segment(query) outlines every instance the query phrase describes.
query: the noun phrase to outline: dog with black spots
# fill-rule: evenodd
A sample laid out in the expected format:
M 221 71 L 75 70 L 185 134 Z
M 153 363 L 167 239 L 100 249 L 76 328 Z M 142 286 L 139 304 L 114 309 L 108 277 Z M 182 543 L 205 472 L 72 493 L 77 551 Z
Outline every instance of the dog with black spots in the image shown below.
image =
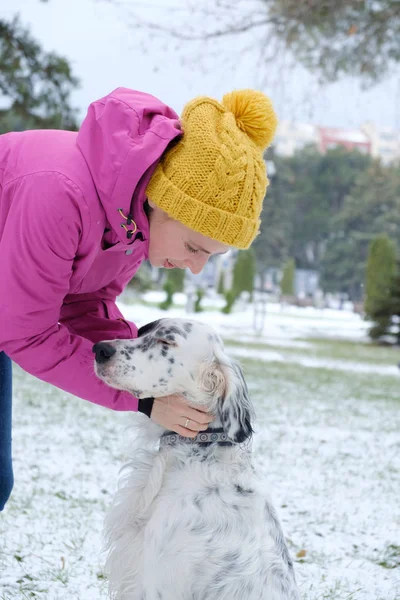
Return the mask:
M 177 394 L 182 394 L 190 406 L 205 409 L 216 417 L 208 429 L 193 438 L 187 438 L 162 428 L 143 415 L 135 415 L 136 440 L 131 459 L 124 467 L 120 485 L 107 516 L 105 531 L 108 555 L 106 567 L 111 597 L 117 600 L 298 600 L 299 596 L 292 562 L 277 514 L 252 464 L 251 439 L 253 434 L 254 412 L 242 370 L 226 353 L 221 339 L 212 328 L 200 322 L 177 319 L 160 319 L 141 328 L 137 339 L 105 341 L 97 345 L 97 355 L 104 358 L 95 362 L 96 375 L 113 387 L 130 392 L 139 398 Z

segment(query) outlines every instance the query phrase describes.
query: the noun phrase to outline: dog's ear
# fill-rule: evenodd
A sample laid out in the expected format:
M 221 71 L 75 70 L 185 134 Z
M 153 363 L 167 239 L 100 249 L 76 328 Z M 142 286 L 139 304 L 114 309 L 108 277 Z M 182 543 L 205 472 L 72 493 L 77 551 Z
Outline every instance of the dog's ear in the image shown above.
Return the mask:
M 214 345 L 211 358 L 202 364 L 197 382 L 197 389 L 207 396 L 210 402 L 207 407 L 212 412 L 217 412 L 222 426 L 229 439 L 240 444 L 253 434 L 252 423 L 254 412 L 242 370 L 239 364 L 229 358 L 220 345 Z
M 225 379 L 225 388 L 223 393 L 218 402 L 218 410 L 223 429 L 229 438 L 235 442 L 240 443 L 249 438 L 253 432 L 252 426 L 253 410 L 248 391 L 241 367 L 234 361 L 229 359 L 220 362 L 220 367 Z

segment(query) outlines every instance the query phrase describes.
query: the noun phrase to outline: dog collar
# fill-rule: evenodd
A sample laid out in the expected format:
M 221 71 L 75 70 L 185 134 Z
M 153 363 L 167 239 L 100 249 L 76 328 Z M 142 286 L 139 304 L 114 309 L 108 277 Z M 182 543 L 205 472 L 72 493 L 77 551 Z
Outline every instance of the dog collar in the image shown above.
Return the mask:
M 160 440 L 160 447 L 171 446 L 175 446 L 178 444 L 184 443 L 192 445 L 198 445 L 205 447 L 215 444 L 219 446 L 234 446 L 233 442 L 229 440 L 226 434 L 222 428 L 214 428 L 198 433 L 195 438 L 191 438 L 179 435 L 179 434 L 171 432 L 167 432 L 163 434 Z

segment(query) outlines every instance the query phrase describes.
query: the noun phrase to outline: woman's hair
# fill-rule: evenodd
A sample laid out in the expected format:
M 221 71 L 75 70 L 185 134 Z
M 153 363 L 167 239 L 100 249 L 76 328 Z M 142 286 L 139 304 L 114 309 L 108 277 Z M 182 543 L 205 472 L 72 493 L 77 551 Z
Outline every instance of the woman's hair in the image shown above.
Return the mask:
M 146 200 L 143 205 L 146 216 L 149 218 L 150 215 L 153 210 L 153 209 L 150 205 L 147 199 Z

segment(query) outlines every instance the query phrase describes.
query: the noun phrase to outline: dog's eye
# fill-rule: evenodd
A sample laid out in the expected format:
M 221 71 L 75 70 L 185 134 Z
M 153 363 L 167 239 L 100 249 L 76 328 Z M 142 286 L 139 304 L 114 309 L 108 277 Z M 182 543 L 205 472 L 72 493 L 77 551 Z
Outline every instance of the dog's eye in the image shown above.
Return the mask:
M 163 338 L 158 338 L 157 341 L 157 343 L 164 344 L 170 346 L 176 347 L 177 345 L 175 341 L 171 339 Z

